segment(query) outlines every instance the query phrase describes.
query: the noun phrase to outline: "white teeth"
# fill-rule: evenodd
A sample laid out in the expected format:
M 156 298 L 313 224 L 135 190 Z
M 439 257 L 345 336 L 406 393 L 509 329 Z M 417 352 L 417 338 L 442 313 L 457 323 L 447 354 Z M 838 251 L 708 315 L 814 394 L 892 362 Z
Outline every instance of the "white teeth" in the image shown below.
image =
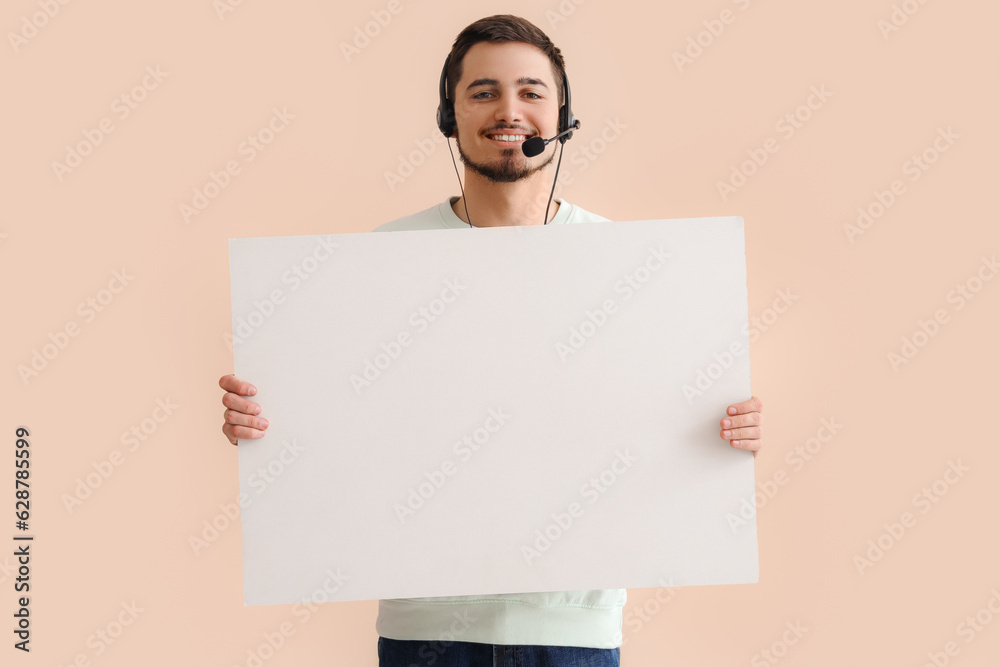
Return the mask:
M 494 135 L 492 138 L 496 140 L 505 141 L 522 141 L 526 139 L 526 135 Z

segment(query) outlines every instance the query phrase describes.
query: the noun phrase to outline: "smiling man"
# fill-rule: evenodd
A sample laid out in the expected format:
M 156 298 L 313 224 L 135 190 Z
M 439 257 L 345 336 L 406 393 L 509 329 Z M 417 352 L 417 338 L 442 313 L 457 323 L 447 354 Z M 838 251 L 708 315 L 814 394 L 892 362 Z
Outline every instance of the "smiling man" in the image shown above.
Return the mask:
M 457 38 L 442 70 L 444 94 L 439 109 L 439 126 L 447 137 L 454 137 L 465 172 L 463 195 L 421 212 L 381 225 L 375 231 L 518 225 L 560 224 L 608 220 L 560 200 L 549 203 L 554 185 L 551 164 L 571 134 L 549 144 L 538 156 L 526 157 L 521 144 L 533 137 L 551 138 L 560 132 L 560 111 L 565 103 L 570 117 L 563 59 L 559 49 L 536 27 L 526 20 L 507 15 L 484 18 L 468 26 Z
M 387 231 L 578 223 L 610 221 L 561 199 L 551 200 L 563 145 L 575 126 L 563 56 L 546 35 L 530 22 L 515 16 L 501 15 L 478 20 L 459 33 L 443 69 L 438 124 L 445 136 L 454 137 L 466 170 L 462 194 L 420 212 L 379 226 L 375 231 Z M 590 590 L 381 600 L 376 623 L 380 667 L 514 665 L 532 666 L 619 665 L 625 589 Z M 260 415 L 259 405 L 247 399 L 257 389 L 230 374 L 220 379 L 226 409 L 223 430 L 230 442 L 263 436 L 268 425 Z M 761 402 L 755 398 L 729 406 L 720 422 L 720 436 L 733 447 L 756 452 L 761 448 Z M 532 157 L 526 157 L 521 144 L 534 137 L 549 139 L 568 132 Z M 553 170 L 557 150 L 561 153 Z

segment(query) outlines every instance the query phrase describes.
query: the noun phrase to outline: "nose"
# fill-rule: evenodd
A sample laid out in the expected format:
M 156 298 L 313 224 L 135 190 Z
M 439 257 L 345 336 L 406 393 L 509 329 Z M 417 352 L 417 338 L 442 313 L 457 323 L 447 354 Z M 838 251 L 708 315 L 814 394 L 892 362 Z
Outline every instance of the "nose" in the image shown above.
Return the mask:
M 498 122 L 504 122 L 513 125 L 523 123 L 523 112 L 521 108 L 521 103 L 515 94 L 505 94 L 497 106 L 495 113 L 495 120 Z

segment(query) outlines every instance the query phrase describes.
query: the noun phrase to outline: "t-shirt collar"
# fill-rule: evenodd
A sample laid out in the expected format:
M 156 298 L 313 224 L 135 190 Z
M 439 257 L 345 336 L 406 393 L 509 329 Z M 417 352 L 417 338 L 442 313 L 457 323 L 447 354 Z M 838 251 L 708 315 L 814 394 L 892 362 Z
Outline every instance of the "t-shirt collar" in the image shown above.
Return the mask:
M 440 213 L 445 224 L 450 228 L 470 228 L 469 224 L 457 216 L 451 206 L 460 198 L 457 196 L 450 196 L 441 206 Z M 553 201 L 561 203 L 554 217 L 548 224 L 564 224 L 569 216 L 569 204 L 562 198 L 554 197 Z

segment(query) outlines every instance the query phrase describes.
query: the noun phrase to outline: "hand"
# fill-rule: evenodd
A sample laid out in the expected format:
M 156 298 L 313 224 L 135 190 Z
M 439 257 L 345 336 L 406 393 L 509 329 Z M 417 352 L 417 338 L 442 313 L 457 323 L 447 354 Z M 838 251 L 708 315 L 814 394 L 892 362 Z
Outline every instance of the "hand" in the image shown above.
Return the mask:
M 762 403 L 760 399 L 753 396 L 750 400 L 728 406 L 727 411 L 727 416 L 720 421 L 721 430 L 719 435 L 724 439 L 730 440 L 731 447 L 753 451 L 754 457 L 762 446 Z
M 233 445 L 237 445 L 237 438 L 247 439 L 258 438 L 263 436 L 268 425 L 267 420 L 259 417 L 261 406 L 243 397 L 256 394 L 256 388 L 252 385 L 236 378 L 234 373 L 220 377 L 219 386 L 226 390 L 222 400 L 223 404 L 228 408 L 224 413 L 223 432 Z

